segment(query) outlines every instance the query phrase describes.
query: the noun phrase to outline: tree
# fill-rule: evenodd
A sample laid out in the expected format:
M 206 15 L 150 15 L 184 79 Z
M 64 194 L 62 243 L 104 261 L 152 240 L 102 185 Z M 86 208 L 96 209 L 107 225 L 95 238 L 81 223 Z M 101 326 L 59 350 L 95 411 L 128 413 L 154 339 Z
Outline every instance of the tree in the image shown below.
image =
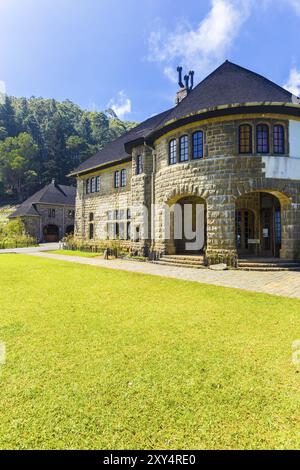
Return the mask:
M 24 186 L 26 182 L 30 181 L 37 176 L 37 175 L 34 169 L 35 157 L 38 151 L 38 148 L 29 134 L 25 133 L 21 133 L 16 137 L 8 137 L 2 142 L 0 142 L 0 169 L 3 183 L 10 188 L 13 194 L 17 196 L 19 200 L 23 200 L 25 187 Z

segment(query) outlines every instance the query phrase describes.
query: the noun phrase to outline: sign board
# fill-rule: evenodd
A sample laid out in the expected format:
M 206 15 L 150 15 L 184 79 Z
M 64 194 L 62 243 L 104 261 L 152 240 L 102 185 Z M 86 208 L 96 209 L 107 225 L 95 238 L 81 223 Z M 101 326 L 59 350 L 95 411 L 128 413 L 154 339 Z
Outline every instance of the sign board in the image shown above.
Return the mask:
M 264 238 L 268 238 L 269 236 L 269 229 L 267 228 L 263 228 L 263 236 Z
M 260 244 L 260 239 L 248 239 L 248 244 Z

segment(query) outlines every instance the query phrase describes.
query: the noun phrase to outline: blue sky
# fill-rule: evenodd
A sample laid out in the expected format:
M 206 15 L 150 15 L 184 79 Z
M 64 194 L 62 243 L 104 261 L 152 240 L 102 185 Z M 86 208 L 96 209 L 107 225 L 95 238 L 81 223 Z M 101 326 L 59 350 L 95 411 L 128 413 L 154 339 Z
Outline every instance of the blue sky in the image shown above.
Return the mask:
M 300 93 L 300 54 L 299 41 L 300 19 L 300 0 L 69 0 L 0 0 L 0 90 L 5 85 L 8 95 L 53 97 L 59 100 L 70 99 L 84 108 L 102 110 L 112 105 L 121 118 L 140 121 L 172 106 L 177 88 L 175 70 L 179 63 L 187 69 L 194 69 L 196 83 L 227 59 L 264 75 L 281 85 L 286 85 L 296 93 Z

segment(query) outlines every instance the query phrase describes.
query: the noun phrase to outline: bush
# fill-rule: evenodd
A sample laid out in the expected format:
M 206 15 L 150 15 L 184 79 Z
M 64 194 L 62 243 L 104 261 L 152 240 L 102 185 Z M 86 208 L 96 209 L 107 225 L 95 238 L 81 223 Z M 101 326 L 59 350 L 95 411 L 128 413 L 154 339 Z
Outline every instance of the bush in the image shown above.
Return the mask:
M 33 237 L 29 236 L 26 232 L 24 224 L 20 218 L 16 218 L 11 220 L 7 223 L 1 226 L 0 227 L 0 249 L 13 248 L 33 246 L 37 245 L 37 240 Z
M 104 253 L 105 250 L 109 250 L 115 257 L 123 256 L 130 253 L 130 247 L 122 240 L 106 240 L 90 241 L 82 240 L 75 238 L 71 235 L 66 237 L 62 240 L 63 244 L 63 249 L 75 251 L 90 252 L 100 253 Z

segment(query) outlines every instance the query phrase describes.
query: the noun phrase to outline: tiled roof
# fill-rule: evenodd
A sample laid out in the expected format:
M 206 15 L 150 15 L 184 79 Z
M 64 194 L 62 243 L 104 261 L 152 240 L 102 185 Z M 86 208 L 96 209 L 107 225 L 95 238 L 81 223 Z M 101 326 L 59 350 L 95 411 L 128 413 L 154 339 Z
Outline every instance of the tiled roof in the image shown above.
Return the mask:
M 131 143 L 139 142 L 155 133 L 157 129 L 161 129 L 169 123 L 174 122 L 192 114 L 221 106 L 226 106 L 249 103 L 284 103 L 299 104 L 296 97 L 286 90 L 271 81 L 260 75 L 227 61 L 219 67 L 201 82 L 176 106 L 164 112 L 145 121 L 116 140 L 108 144 L 98 153 L 84 162 L 72 172 L 72 175 L 91 170 L 106 164 L 116 163 L 130 158 L 130 154 L 126 151 Z
M 14 213 L 9 216 L 12 218 L 23 216 L 39 216 L 38 208 L 35 206 L 38 204 L 66 205 L 75 206 L 76 191 L 75 187 L 63 185 L 58 185 L 54 181 L 40 190 L 23 202 L 19 207 Z

